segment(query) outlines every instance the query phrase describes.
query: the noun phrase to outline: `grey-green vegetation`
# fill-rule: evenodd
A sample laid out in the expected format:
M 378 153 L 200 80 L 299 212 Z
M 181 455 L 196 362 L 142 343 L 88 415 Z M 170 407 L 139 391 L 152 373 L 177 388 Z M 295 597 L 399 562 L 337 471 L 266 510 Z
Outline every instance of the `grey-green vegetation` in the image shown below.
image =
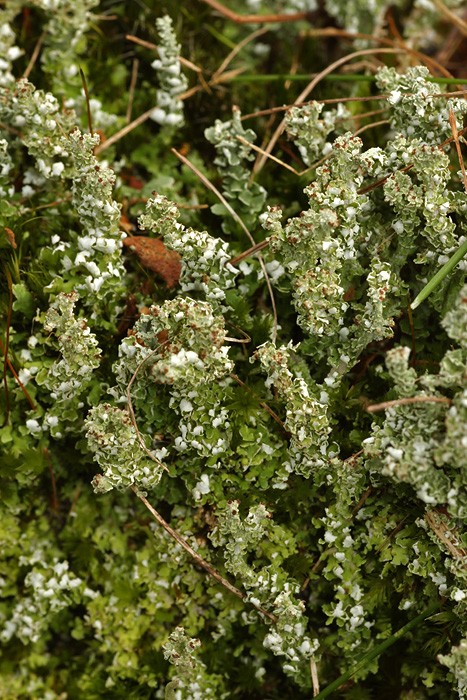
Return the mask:
M 419 52 L 441 48 L 449 33 L 463 28 L 460 2 L 325 2 L 327 16 L 313 1 L 279 0 L 266 4 L 277 22 L 238 24 L 205 2 L 7 0 L 0 5 L 0 241 L 3 379 L 0 474 L 0 696 L 6 700 L 277 698 L 341 697 L 349 700 L 467 698 L 467 388 L 466 179 L 459 160 L 467 109 L 460 77 L 438 84 L 439 63 Z M 356 49 L 355 80 L 320 81 L 302 105 L 293 79 L 268 83 L 268 75 L 319 72 Z M 406 39 L 391 53 L 371 55 L 372 35 L 383 37 L 388 16 Z M 272 155 L 262 164 L 256 148 L 267 145 L 282 117 L 285 121 Z M 359 35 L 331 41 L 315 31 L 328 23 Z M 261 2 L 239 0 L 228 7 L 240 14 L 265 12 Z M 309 12 L 289 23 L 281 14 Z M 265 80 L 236 81 L 244 72 Z

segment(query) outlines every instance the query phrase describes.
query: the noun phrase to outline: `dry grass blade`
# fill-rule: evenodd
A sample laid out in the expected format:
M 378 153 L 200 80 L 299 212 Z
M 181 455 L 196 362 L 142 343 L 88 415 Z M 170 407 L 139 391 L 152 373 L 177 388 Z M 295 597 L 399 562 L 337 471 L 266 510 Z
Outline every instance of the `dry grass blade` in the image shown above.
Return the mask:
M 134 58 L 132 64 L 132 69 L 130 81 L 128 102 L 127 107 L 126 115 L 125 119 L 128 124 L 130 122 L 133 104 L 134 96 L 136 85 L 138 73 L 139 65 L 139 60 L 136 58 Z
M 155 51 L 159 50 L 157 45 L 151 42 L 146 41 L 139 38 L 133 35 L 126 35 L 125 38 L 133 43 L 135 43 L 145 48 Z M 179 60 L 182 65 L 192 70 L 197 73 L 202 73 L 202 68 L 185 58 L 179 56 Z
M 81 67 L 79 67 L 80 76 L 81 76 L 82 85 L 85 97 L 87 112 L 88 124 L 89 132 L 92 137 L 94 133 L 93 129 L 92 116 L 90 104 L 90 98 L 85 75 Z
M 31 409 L 35 411 L 36 409 L 36 405 L 31 397 L 27 391 L 24 385 L 21 381 L 13 365 L 8 357 L 6 357 L 6 363 L 8 367 L 19 387 L 28 402 Z M 5 355 L 5 346 L 2 340 L 0 338 L 0 352 Z
M 286 435 L 289 435 L 289 433 L 285 426 L 283 422 L 280 418 L 275 412 L 266 402 L 262 401 L 254 391 L 234 373 L 230 373 L 230 377 L 240 385 L 243 388 L 251 394 L 258 399 L 260 406 L 272 417 L 275 422 L 279 425 Z
M 242 143 L 258 153 L 263 154 L 268 158 L 272 160 L 291 172 L 297 176 L 299 176 L 303 174 L 291 166 L 275 156 L 265 151 L 261 148 L 253 144 L 243 137 L 237 134 L 237 139 Z
M 375 128 L 382 125 L 386 125 L 390 123 L 389 120 L 381 120 L 363 126 L 356 130 L 353 135 L 357 136 L 366 131 L 370 129 Z
M 114 134 L 101 143 L 94 149 L 94 153 L 96 156 L 114 144 L 137 127 L 149 119 L 151 115 L 154 111 L 155 107 L 152 108 L 143 113 L 138 117 Z
M 307 30 L 305 35 L 310 36 L 326 37 L 333 36 L 352 39 L 364 39 L 386 46 L 400 48 L 405 52 L 420 61 L 428 67 L 437 70 L 444 76 L 449 78 L 453 78 L 453 82 L 457 82 L 452 75 L 444 66 L 435 59 L 423 53 L 411 48 L 399 40 L 394 41 L 388 38 L 380 37 L 374 35 L 343 30 L 333 27 L 328 27 L 322 29 L 312 30 Z
M 370 55 L 377 53 L 388 53 L 392 54 L 399 53 L 403 53 L 405 49 L 395 48 L 382 48 L 380 49 L 365 49 L 357 51 L 339 59 L 331 64 L 317 75 L 313 79 L 296 99 L 294 103 L 295 106 L 302 104 L 303 102 L 313 90 L 320 81 L 327 75 L 342 65 L 359 56 Z M 285 127 L 285 117 L 277 127 L 268 145 L 265 149 L 265 154 L 258 158 L 254 167 L 253 172 L 257 173 L 262 169 L 267 158 L 267 154 L 271 153 L 279 137 L 282 133 Z
M 240 24 L 261 23 L 276 23 L 292 22 L 309 19 L 312 16 L 310 12 L 301 12 L 286 14 L 252 15 L 241 15 L 231 10 L 215 0 L 200 0 L 219 12 L 224 16 L 236 23 Z
M 451 128 L 459 162 L 462 174 L 463 182 L 465 191 L 467 194 L 467 176 L 464 163 L 461 149 L 459 139 L 459 135 L 457 127 L 456 119 L 452 108 L 450 108 L 449 115 L 449 121 Z
M 432 0 L 434 5 L 445 18 L 455 26 L 465 36 L 467 36 L 467 23 L 460 17 L 453 12 L 440 0 Z
M 310 660 L 310 670 L 312 682 L 313 693 L 313 697 L 315 697 L 319 694 L 320 688 L 316 662 L 313 656 Z
M 451 399 L 444 397 L 420 396 L 414 397 L 406 397 L 390 401 L 370 405 L 366 407 L 367 412 L 373 413 L 396 407 L 421 403 L 441 403 L 449 405 L 452 403 Z
M 323 104 L 334 104 L 352 102 L 381 101 L 385 100 L 390 96 L 386 94 L 371 96 L 363 97 L 349 97 L 335 98 L 320 100 L 311 100 L 303 102 L 301 106 L 316 102 Z M 285 112 L 296 106 L 296 103 L 291 103 L 289 104 L 257 111 L 243 115 L 241 118 L 242 121 L 263 116 L 271 115 L 276 113 Z
M 465 569 L 467 562 L 467 550 L 462 546 L 459 534 L 448 527 L 444 520 L 438 512 L 434 510 L 426 512 L 425 516 L 425 520 L 436 535 L 454 557 L 454 558 L 462 561 Z
M 255 245 L 254 239 L 242 220 L 231 206 L 219 191 L 186 157 L 179 153 L 176 149 L 172 148 L 171 151 L 175 154 L 177 158 L 194 172 L 203 184 L 214 193 L 219 200 L 242 229 L 252 244 Z M 274 295 L 268 273 L 262 256 L 258 255 L 258 259 L 265 278 L 266 283 L 271 301 L 273 317 L 273 323 L 272 340 L 276 343 L 278 322 L 277 317 L 277 310 Z
M 46 33 L 47 32 L 43 32 L 39 37 L 37 41 L 33 51 L 31 57 L 25 70 L 22 77 L 28 79 L 31 72 L 36 62 L 40 52 Z
M 269 245 L 269 240 L 265 240 L 256 244 L 245 251 L 236 256 L 229 261 L 230 264 L 235 265 L 242 261 L 244 259 L 250 256 L 255 254 Z
M 263 35 L 270 30 L 266 28 L 261 28 L 246 37 L 236 45 L 232 51 L 228 54 L 213 74 L 211 80 L 214 81 L 223 73 L 234 58 L 246 45 L 258 37 Z
M 153 507 L 146 498 L 146 497 L 139 492 L 135 486 L 130 487 L 135 494 L 141 501 L 149 511 L 154 518 L 171 537 L 190 555 L 197 565 L 204 569 L 207 573 L 227 590 L 242 600 L 249 603 L 262 614 L 274 623 L 277 623 L 277 617 L 265 609 L 246 600 L 246 594 L 243 593 L 226 579 L 210 564 L 197 553 L 182 536 L 171 527 Z

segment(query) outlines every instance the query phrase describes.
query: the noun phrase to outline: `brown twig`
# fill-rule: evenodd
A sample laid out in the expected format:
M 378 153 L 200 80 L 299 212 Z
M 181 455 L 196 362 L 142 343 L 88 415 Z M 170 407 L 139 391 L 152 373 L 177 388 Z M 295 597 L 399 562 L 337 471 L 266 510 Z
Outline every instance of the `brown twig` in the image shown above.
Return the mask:
M 136 85 L 138 73 L 139 65 L 139 60 L 136 58 L 134 58 L 132 64 L 132 69 L 129 90 L 129 94 L 126 115 L 126 122 L 129 123 L 130 122 L 133 104 Z
M 269 245 L 269 239 L 264 240 L 258 243 L 231 259 L 229 261 L 230 264 L 235 266 L 244 259 L 254 254 L 255 254 Z
M 436 510 L 426 511 L 425 520 L 436 535 L 455 558 L 461 560 L 465 565 L 467 561 L 467 551 L 461 544 L 460 538 L 456 532 L 448 528 L 448 527 Z
M 192 557 L 196 564 L 206 571 L 211 577 L 219 583 L 227 590 L 243 601 L 251 604 L 255 609 L 274 623 L 277 623 L 278 619 L 275 615 L 248 600 L 246 594 L 241 591 L 232 584 L 225 578 L 210 564 L 197 553 L 182 536 L 171 527 L 153 507 L 146 498 L 138 490 L 134 485 L 130 487 L 136 495 L 142 502 L 154 518 L 169 535 Z
M 459 135 L 457 127 L 456 120 L 453 110 L 450 107 L 449 114 L 449 121 L 452 132 L 455 145 L 460 166 L 462 174 L 463 182 L 465 191 L 467 194 L 467 176 L 464 163 L 461 149 L 459 139 Z
M 154 111 L 154 106 L 140 115 L 116 133 L 106 139 L 106 141 L 98 145 L 94 150 L 94 154 L 98 155 L 118 141 L 150 118 Z M 244 69 L 236 69 L 226 72 L 214 80 L 206 83 L 199 73 L 201 83 L 203 84 L 195 86 L 184 92 L 177 95 L 177 98 L 183 101 L 203 90 L 208 90 L 213 86 L 226 82 L 241 73 Z
M 375 128 L 379 126 L 389 124 L 389 120 L 379 120 L 381 121 L 373 122 L 371 123 L 363 126 L 356 130 L 353 134 L 354 136 L 358 136 L 362 133 L 370 129 Z
M 37 41 L 30 59 L 22 77 L 28 79 L 31 72 L 36 62 L 40 52 L 45 36 L 45 31 L 39 37 Z
M 305 32 L 305 35 L 310 36 L 326 37 L 337 36 L 342 38 L 357 39 L 365 39 L 385 46 L 398 48 L 412 56 L 429 67 L 436 69 L 444 76 L 453 79 L 453 83 L 459 83 L 449 71 L 440 63 L 435 59 L 423 53 L 411 48 L 399 40 L 393 40 L 386 37 L 382 37 L 371 34 L 352 32 L 332 27 L 327 27 L 320 29 L 310 29 Z
M 237 13 L 226 7 L 216 0 L 200 0 L 216 10 L 225 17 L 238 24 L 279 23 L 292 22 L 309 19 L 312 17 L 312 13 L 308 12 L 302 12 L 283 14 L 272 14 L 256 15 L 252 14 L 248 15 L 242 15 Z
M 8 366 L 15 380 L 19 386 L 23 394 L 27 400 L 32 410 L 36 410 L 36 405 L 31 397 L 27 391 L 24 385 L 21 381 L 13 365 L 7 356 L 6 361 Z M 0 351 L 5 354 L 5 346 L 0 338 Z
M 388 409 L 395 407 L 421 403 L 441 403 L 449 405 L 452 403 L 451 399 L 445 397 L 423 396 L 417 396 L 413 397 L 405 397 L 398 399 L 370 405 L 366 407 L 367 412 L 373 413 Z
M 362 495 L 355 507 L 353 509 L 351 513 L 351 518 L 354 518 L 355 516 L 361 509 L 370 495 L 372 494 L 374 490 L 372 486 L 369 486 Z
M 252 143 L 243 137 L 239 135 L 235 136 L 239 141 L 248 146 L 253 150 L 260 154 L 261 154 L 277 163 L 297 176 L 301 176 L 303 173 L 298 171 L 294 168 L 280 159 L 270 153 L 268 153 L 263 149 Z
M 258 401 L 260 406 L 268 413 L 287 435 L 290 435 L 283 422 L 277 414 L 269 406 L 266 402 L 262 401 L 258 395 L 242 380 L 235 374 L 231 373 L 229 376 L 235 381 L 243 388 L 253 395 Z
M 238 53 L 249 43 L 260 36 L 262 36 L 270 30 L 267 28 L 260 28 L 240 41 L 224 59 L 216 70 L 210 79 L 214 81 L 221 75 L 225 72 L 228 66 Z
M 355 58 L 364 55 L 371 55 L 376 53 L 391 54 L 405 52 L 400 48 L 378 48 L 374 49 L 365 49 L 354 52 L 335 61 L 328 66 L 314 77 L 304 90 L 300 94 L 295 101 L 293 105 L 301 105 L 304 101 L 322 79 L 337 68 Z M 279 137 L 283 132 L 286 123 L 284 118 L 277 127 L 268 145 L 265 149 L 265 153 L 271 153 Z M 262 168 L 266 160 L 267 155 L 263 155 L 257 159 L 252 172 L 258 173 Z
M 125 37 L 126 39 L 143 47 L 155 51 L 159 51 L 158 46 L 154 43 L 143 40 L 133 35 L 127 34 Z M 197 73 L 202 73 L 202 68 L 201 68 L 192 62 L 180 56 L 178 60 L 184 66 L 192 70 Z
M 253 245 L 255 245 L 254 239 L 242 220 L 216 187 L 200 172 L 198 168 L 191 163 L 186 157 L 179 153 L 176 149 L 172 148 L 171 150 L 177 158 L 194 172 L 205 186 L 212 191 L 227 210 L 235 221 L 238 223 Z M 272 339 L 275 344 L 277 334 L 277 328 L 278 324 L 275 300 L 271 284 L 262 255 L 258 255 L 258 260 L 264 275 L 271 302 L 273 317 L 273 324 Z
M 302 106 L 316 102 L 320 104 L 332 104 L 358 102 L 379 101 L 387 100 L 390 94 L 381 94 L 379 95 L 360 97 L 356 96 L 324 99 L 322 100 L 309 100 L 302 103 Z M 294 102 L 286 105 L 270 108 L 246 114 L 241 116 L 241 122 L 249 119 L 281 112 L 287 111 L 297 105 Z M 466 90 L 459 90 L 429 95 L 434 98 L 443 97 L 466 96 Z M 415 93 L 404 93 L 405 98 L 415 96 Z M 360 115 L 356 115 L 350 118 L 356 118 Z
M 5 263 L 4 268 L 5 275 L 7 279 L 8 291 L 8 304 L 4 348 L 3 379 L 5 395 L 5 424 L 8 423 L 10 412 L 10 398 L 7 377 L 8 358 L 9 348 L 9 341 L 11 322 L 13 301 L 12 276 L 7 266 Z
M 380 545 L 375 552 L 377 553 L 381 552 L 384 548 L 391 540 L 395 535 L 403 529 L 405 523 L 408 519 L 410 515 L 405 515 L 397 524 L 391 531 L 385 539 Z
M 154 110 L 154 106 L 152 108 L 143 113 L 138 117 L 114 134 L 101 143 L 94 149 L 94 153 L 96 156 L 118 141 L 137 127 L 149 119 Z
M 465 36 L 467 36 L 467 23 L 460 17 L 453 12 L 440 0 L 433 0 L 433 3 L 442 15 L 450 22 L 455 25 L 458 30 Z

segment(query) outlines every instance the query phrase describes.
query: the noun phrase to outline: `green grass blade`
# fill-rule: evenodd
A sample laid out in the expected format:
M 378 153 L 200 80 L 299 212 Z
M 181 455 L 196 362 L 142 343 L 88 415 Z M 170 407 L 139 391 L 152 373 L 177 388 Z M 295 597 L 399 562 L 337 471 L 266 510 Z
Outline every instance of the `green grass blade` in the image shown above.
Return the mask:
M 377 646 L 363 657 L 353 668 L 343 674 L 320 692 L 313 700 L 321 700 L 329 696 L 360 670 L 370 663 L 374 659 L 381 655 L 384 651 L 394 644 L 403 636 L 412 629 L 416 627 L 428 617 L 432 615 L 439 610 L 441 604 L 437 603 L 432 605 L 404 626 L 397 631 L 390 637 Z
M 410 305 L 412 310 L 416 309 L 432 292 L 453 269 L 467 253 L 467 239 L 460 247 L 432 278 L 425 286 Z

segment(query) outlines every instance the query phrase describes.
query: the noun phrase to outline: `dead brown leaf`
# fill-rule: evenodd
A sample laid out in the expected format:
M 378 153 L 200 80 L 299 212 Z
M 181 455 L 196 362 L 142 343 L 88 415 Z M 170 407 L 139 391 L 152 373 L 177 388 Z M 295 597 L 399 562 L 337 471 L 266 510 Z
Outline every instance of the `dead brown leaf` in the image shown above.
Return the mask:
M 133 236 L 123 239 L 123 245 L 137 255 L 142 265 L 154 272 L 162 278 L 169 289 L 178 284 L 181 272 L 181 259 L 179 255 L 176 251 L 168 250 L 161 239 L 157 239 L 144 236 Z

